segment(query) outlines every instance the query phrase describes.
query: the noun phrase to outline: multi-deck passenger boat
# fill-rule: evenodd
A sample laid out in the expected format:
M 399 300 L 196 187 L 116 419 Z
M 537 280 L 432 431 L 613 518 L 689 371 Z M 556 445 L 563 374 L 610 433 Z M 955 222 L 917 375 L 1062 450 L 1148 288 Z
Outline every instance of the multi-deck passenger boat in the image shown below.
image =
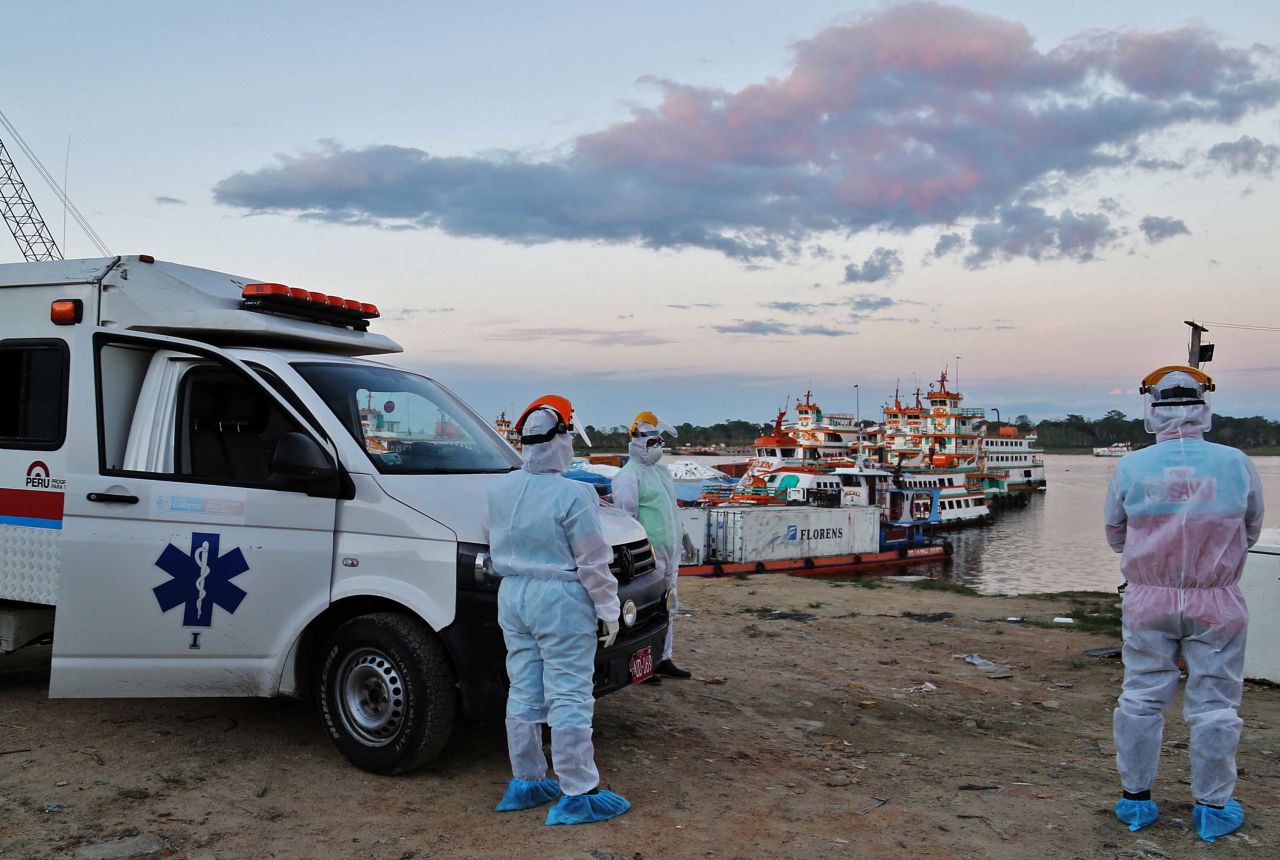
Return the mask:
M 1100 457 L 1122 457 L 1132 452 L 1133 448 L 1129 442 L 1118 442 L 1105 447 L 1096 447 L 1092 449 L 1093 456 Z
M 983 484 L 989 503 L 1006 504 L 1011 500 L 1025 500 L 1029 493 L 1045 489 L 1047 485 L 1042 455 L 1043 451 L 1033 447 L 1037 440 L 1035 432 L 1020 434 L 1016 427 L 1005 426 L 998 428 L 994 436 L 987 436 L 983 441 L 982 469 L 984 473 Z

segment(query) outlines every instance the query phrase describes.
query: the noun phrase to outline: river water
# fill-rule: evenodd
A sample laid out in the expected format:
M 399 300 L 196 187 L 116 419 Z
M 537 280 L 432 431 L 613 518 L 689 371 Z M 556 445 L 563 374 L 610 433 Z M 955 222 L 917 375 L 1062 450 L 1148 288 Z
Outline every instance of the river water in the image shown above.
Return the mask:
M 1100 458 L 1082 455 L 1044 455 L 1048 490 L 1034 495 L 1026 507 L 998 511 L 992 524 L 947 533 L 956 550 L 949 564 L 924 564 L 902 569 L 904 573 L 922 573 L 941 577 L 972 586 L 982 592 L 1011 594 L 1079 590 L 1112 590 L 1122 581 L 1118 555 L 1110 550 L 1103 535 L 1102 510 L 1106 487 L 1119 458 Z M 1264 528 L 1280 527 L 1280 457 L 1256 457 L 1252 459 L 1261 474 L 1267 506 Z M 721 462 L 731 458 L 704 458 Z

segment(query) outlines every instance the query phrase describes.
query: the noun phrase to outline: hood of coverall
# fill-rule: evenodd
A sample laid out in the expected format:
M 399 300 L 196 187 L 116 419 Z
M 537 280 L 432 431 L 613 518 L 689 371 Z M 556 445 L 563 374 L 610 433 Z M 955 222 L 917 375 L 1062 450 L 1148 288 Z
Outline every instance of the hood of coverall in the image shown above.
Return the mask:
M 628 453 L 636 462 L 652 466 L 659 462 L 663 454 L 660 436 L 664 433 L 676 438 L 679 434 L 674 427 L 651 412 L 640 412 L 631 426 L 631 438 L 628 445 Z M 649 441 L 655 439 L 660 440 L 658 445 L 648 445 Z
M 1204 385 L 1185 372 L 1171 371 L 1151 386 L 1151 390 L 1145 396 L 1145 430 L 1156 435 L 1158 440 L 1201 436 L 1212 427 L 1212 410 L 1209 392 Z M 1194 395 L 1188 395 L 1187 391 L 1195 391 Z
M 659 445 L 651 447 L 647 445 L 648 438 L 644 437 L 634 437 L 629 440 L 628 449 L 629 456 L 638 463 L 645 465 L 656 465 L 660 460 L 663 454 L 663 447 Z
M 566 433 L 559 433 L 547 442 L 534 444 L 524 444 L 521 449 L 525 469 L 533 474 L 563 474 L 570 467 L 573 457 L 573 447 L 571 437 Z M 550 431 L 557 423 L 557 416 L 548 410 L 540 409 L 528 416 L 522 432 L 527 435 L 537 435 Z

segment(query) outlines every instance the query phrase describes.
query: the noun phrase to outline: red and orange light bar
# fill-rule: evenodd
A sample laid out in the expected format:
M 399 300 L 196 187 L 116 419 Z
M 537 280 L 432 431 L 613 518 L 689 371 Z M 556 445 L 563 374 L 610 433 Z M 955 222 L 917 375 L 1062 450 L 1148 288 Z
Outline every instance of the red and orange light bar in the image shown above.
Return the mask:
M 276 283 L 253 283 L 244 285 L 241 296 L 247 308 L 275 309 L 300 315 L 340 321 L 365 321 L 381 316 L 376 305 L 314 291 L 309 291 Z

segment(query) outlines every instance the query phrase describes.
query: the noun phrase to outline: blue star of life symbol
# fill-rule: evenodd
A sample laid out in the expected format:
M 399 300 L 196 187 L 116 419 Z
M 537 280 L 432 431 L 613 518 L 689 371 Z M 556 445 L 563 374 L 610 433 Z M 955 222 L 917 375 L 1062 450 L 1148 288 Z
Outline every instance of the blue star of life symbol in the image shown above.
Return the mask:
M 211 627 L 214 606 L 220 606 L 230 614 L 234 614 L 247 593 L 230 581 L 250 569 L 239 547 L 219 556 L 219 534 L 193 532 L 190 552 L 186 553 L 169 543 L 154 564 L 172 578 L 152 590 L 163 613 L 180 605 L 184 606 L 183 627 Z

